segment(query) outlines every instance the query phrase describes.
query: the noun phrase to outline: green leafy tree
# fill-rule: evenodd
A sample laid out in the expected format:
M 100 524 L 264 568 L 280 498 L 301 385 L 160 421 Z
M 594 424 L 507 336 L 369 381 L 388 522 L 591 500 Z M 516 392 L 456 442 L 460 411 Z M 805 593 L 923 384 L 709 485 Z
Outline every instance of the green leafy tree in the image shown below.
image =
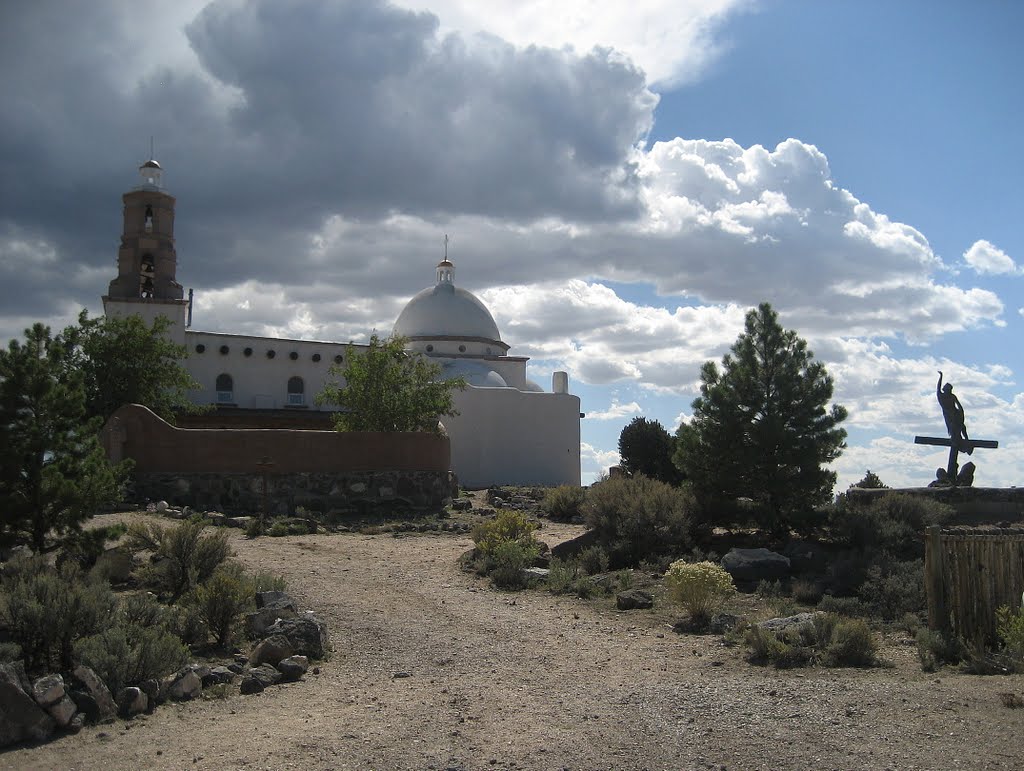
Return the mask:
M 637 415 L 620 433 L 618 447 L 622 466 L 631 474 L 641 474 L 666 483 L 676 485 L 682 481 L 683 475 L 673 462 L 675 443 L 674 439 L 658 420 L 651 420 Z
M 870 470 L 867 470 L 864 478 L 850 486 L 853 487 L 867 489 L 888 489 L 888 486 L 883 483 L 879 476 Z
M 466 387 L 463 378 L 441 379 L 441 366 L 418 354 L 406 350 L 406 339 L 394 336 L 383 341 L 374 334 L 366 348 L 348 347 L 343 365 L 331 367 L 331 374 L 343 378 L 343 384 L 328 383 L 316 398 L 316 403 L 336 405 L 342 409 L 334 415 L 335 428 L 341 431 L 403 432 L 438 432 L 438 418 L 447 415 L 457 415 L 454 405 L 454 391 Z
M 10 543 L 28 543 L 37 553 L 46 549 L 50 539 L 79 531 L 82 523 L 102 506 L 120 499 L 120 480 L 127 466 L 112 468 L 98 440 L 99 418 L 88 417 L 81 371 L 68 367 L 68 347 L 62 338 L 51 339 L 50 328 L 38 323 L 25 332 L 25 343 L 12 339 L 7 349 L 0 352 L 0 538 Z
M 838 426 L 848 415 L 844 407 L 830 404 L 834 384 L 823 366 L 793 330 L 783 330 L 771 305 L 764 303 L 746 314 L 745 330 L 722 361 L 721 371 L 712 361 L 703 364 L 701 394 L 693 403 L 694 417 L 678 429 L 675 463 L 686 472 L 698 496 L 705 501 L 748 497 L 762 504 L 766 526 L 775 531 L 785 530 L 793 514 L 828 501 L 837 475 L 822 467 L 838 458 L 845 447 L 846 431 Z
M 138 315 L 89 318 L 87 311 L 82 310 L 77 327 L 70 327 L 61 334 L 71 349 L 66 366 L 82 371 L 87 410 L 105 420 L 123 404 L 136 403 L 144 405 L 166 420 L 173 422 L 175 412 L 193 412 L 201 409 L 189 401 L 186 393 L 200 387 L 180 362 L 188 355 L 185 346 L 173 342 L 167 334 L 172 322 L 163 316 L 157 317 L 150 326 Z

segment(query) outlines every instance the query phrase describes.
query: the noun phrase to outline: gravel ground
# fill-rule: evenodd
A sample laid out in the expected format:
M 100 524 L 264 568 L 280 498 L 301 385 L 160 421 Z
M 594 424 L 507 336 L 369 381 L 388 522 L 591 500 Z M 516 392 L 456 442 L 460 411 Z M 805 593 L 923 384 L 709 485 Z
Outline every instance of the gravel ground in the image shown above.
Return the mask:
M 1024 677 L 974 677 L 953 672 L 921 673 L 913 647 L 898 638 L 888 639 L 882 654 L 893 666 L 867 670 L 776 670 L 748 665 L 741 649 L 725 647 L 717 636 L 677 635 L 670 630 L 671 610 L 616 612 L 607 600 L 581 600 L 535 592 L 504 594 L 457 568 L 457 557 L 472 545 L 468 537 L 451 535 L 328 535 L 248 540 L 233 530 L 232 545 L 247 566 L 283 574 L 302 607 L 315 609 L 329 623 L 335 650 L 332 659 L 298 683 L 272 688 L 261 694 L 162 706 L 152 715 L 83 730 L 41 746 L 20 748 L 0 754 L 0 768 L 25 769 L 878 769 L 1024 768 L 1024 709 L 1004 708 L 999 693 L 1024 694 Z M 579 527 L 548 524 L 540 535 L 551 545 L 579 533 Z

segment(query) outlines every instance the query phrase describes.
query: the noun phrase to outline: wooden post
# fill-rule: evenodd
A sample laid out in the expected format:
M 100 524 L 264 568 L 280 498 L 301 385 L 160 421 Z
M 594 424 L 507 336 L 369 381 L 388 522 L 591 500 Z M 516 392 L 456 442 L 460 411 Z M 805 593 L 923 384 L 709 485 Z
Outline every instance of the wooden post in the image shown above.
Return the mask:
M 944 566 L 945 562 L 939 526 L 931 526 L 926 528 L 925 559 L 925 585 L 928 598 L 929 628 L 947 634 L 950 630 L 950 622 L 946 600 L 944 581 Z

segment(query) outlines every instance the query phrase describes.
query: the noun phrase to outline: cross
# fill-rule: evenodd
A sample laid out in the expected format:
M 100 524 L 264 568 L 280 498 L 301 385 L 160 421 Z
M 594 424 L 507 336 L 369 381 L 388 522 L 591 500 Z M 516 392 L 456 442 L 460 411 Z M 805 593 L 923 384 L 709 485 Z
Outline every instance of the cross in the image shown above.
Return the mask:
M 959 452 L 973 453 L 974 449 L 979 448 L 993 449 L 998 448 L 998 441 L 992 440 L 969 440 L 937 437 L 915 436 L 915 444 L 950 447 L 950 450 L 946 472 L 949 483 L 955 486 L 959 470 L 958 459 Z

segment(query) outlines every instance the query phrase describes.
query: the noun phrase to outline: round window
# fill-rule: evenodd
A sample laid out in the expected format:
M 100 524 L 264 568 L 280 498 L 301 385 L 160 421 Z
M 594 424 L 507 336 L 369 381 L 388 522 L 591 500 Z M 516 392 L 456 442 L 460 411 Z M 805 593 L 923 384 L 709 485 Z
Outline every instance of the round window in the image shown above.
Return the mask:
M 195 346 L 195 351 L 201 354 L 206 351 L 205 350 L 205 345 L 200 343 Z
M 297 352 L 294 351 L 290 352 L 289 357 L 293 361 L 298 359 L 299 356 Z
M 434 350 L 434 346 L 432 344 L 428 344 L 426 347 L 426 350 L 428 353 L 433 351 Z
M 459 345 L 458 350 L 460 351 L 458 352 L 465 353 L 466 351 L 466 346 L 464 345 Z
M 337 365 L 338 364 L 342 363 L 343 359 L 343 356 L 339 354 L 334 357 L 334 361 Z
M 266 352 L 266 355 L 268 359 L 272 359 L 275 357 L 276 353 L 273 349 L 271 349 Z
M 319 362 L 321 359 L 321 354 L 317 353 L 313 353 L 311 358 L 313 362 Z
M 250 347 L 246 347 L 243 351 L 244 356 L 249 357 L 252 355 L 253 351 L 254 350 Z
M 225 345 L 221 345 L 219 350 L 222 355 L 225 355 L 229 353 L 229 346 Z

